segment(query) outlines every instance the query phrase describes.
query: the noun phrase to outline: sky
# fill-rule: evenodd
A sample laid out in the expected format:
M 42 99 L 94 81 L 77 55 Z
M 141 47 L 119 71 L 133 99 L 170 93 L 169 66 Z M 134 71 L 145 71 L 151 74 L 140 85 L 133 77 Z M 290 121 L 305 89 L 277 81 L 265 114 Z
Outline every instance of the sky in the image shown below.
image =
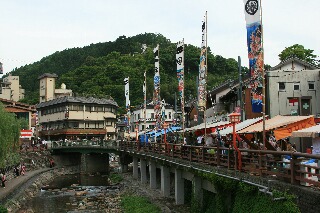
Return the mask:
M 204 0 L 200 1 L 192 0 L 125 0 L 119 1 L 101 0 L 0 0 L 1 9 L 0 28 L 0 60 L 3 64 L 4 73 L 8 73 L 15 68 L 38 61 L 54 52 L 76 47 L 83 47 L 95 43 L 113 41 L 123 35 L 128 37 L 143 33 L 159 33 L 175 43 L 183 39 L 186 44 L 191 44 L 200 47 L 201 43 L 201 24 L 206 11 L 208 28 L 207 36 L 208 44 L 215 55 L 237 59 L 240 55 L 243 66 L 248 66 L 246 35 L 246 29 L 243 0 Z M 265 64 L 275 66 L 280 62 L 278 55 L 287 47 L 297 44 L 301 44 L 307 49 L 313 49 L 315 55 L 320 56 L 320 29 L 317 23 L 320 21 L 319 0 L 262 0 L 262 16 Z

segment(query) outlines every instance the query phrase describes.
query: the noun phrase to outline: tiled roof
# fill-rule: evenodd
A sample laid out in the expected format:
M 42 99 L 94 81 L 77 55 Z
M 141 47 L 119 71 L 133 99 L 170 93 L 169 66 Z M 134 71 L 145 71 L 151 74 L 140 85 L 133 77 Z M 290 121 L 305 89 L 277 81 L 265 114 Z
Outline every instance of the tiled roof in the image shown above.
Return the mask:
M 62 97 L 45 102 L 37 104 L 36 107 L 37 109 L 41 108 L 55 105 L 65 103 L 75 103 L 92 104 L 109 105 L 113 105 L 117 107 L 118 107 L 118 105 L 114 100 L 110 99 L 100 99 L 91 97 L 85 98 L 87 97 L 79 97 L 65 96 L 63 97 Z
M 292 57 L 290 58 L 289 58 L 281 62 L 277 65 L 276 66 L 271 68 L 270 71 L 278 70 L 279 69 L 284 65 L 285 65 L 294 61 L 303 65 L 307 67 L 312 70 L 317 69 L 318 69 L 320 68 L 306 61 L 300 59 L 296 57 Z
M 58 78 L 58 75 L 54 73 L 53 74 L 49 73 L 45 73 L 41 75 L 38 77 L 38 81 L 39 80 L 45 77 L 54 78 Z

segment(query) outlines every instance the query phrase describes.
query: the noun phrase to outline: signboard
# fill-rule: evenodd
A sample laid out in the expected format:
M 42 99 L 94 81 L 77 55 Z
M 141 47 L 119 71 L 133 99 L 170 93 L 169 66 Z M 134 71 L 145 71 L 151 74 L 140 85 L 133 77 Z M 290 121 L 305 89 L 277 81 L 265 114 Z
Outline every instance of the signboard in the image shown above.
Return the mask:
M 20 138 L 24 138 L 31 139 L 31 138 L 33 135 L 33 131 L 31 130 L 21 130 L 20 137 Z

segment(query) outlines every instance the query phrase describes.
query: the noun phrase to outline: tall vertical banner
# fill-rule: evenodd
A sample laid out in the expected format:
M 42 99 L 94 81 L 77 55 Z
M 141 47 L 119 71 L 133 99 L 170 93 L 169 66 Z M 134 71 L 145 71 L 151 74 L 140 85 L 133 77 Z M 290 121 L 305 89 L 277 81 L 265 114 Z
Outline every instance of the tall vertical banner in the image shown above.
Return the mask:
M 263 110 L 262 87 L 265 85 L 262 85 L 263 77 L 263 72 L 264 62 L 263 57 L 262 34 L 262 26 L 260 14 L 261 12 L 261 6 L 259 0 L 244 0 L 244 7 L 246 24 L 247 32 L 247 41 L 249 64 L 249 68 L 251 76 L 250 82 L 251 90 L 251 94 L 252 112 L 261 113 Z
M 202 23 L 202 35 L 201 52 L 200 56 L 199 73 L 198 93 L 198 105 L 199 111 L 205 111 L 206 101 L 206 75 L 207 75 L 206 71 L 207 67 L 206 63 L 207 43 L 207 24 L 206 22 L 207 18 L 207 14 L 205 14 L 204 19 Z
M 127 115 L 126 118 L 126 123 L 128 131 L 129 134 L 130 132 L 130 106 L 129 91 L 129 77 L 124 79 L 125 86 L 125 90 L 126 106 Z
M 178 87 L 178 91 L 179 97 L 181 101 L 182 122 L 182 125 L 184 125 L 184 41 L 182 41 L 177 43 L 176 56 L 177 71 Z
M 0 74 L 3 74 L 3 65 L 0 61 Z
M 157 45 L 153 52 L 154 52 L 155 69 L 154 82 L 154 107 L 155 117 L 156 121 L 155 126 L 156 129 L 161 129 L 161 125 L 162 121 L 161 116 L 161 108 L 160 89 L 160 79 L 159 60 L 159 45 Z
M 144 125 L 145 127 L 144 127 L 146 131 L 146 71 L 144 73 L 144 79 L 143 88 L 144 102 Z

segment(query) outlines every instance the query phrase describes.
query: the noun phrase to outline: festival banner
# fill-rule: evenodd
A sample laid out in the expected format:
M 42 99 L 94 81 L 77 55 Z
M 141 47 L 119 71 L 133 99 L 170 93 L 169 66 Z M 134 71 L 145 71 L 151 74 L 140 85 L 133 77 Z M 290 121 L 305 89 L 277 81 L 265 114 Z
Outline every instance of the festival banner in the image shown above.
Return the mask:
M 206 14 L 202 23 L 202 35 L 201 52 L 200 56 L 199 73 L 198 93 L 198 105 L 199 111 L 203 111 L 205 110 L 206 102 L 206 75 L 207 75 L 206 71 L 207 67 L 206 63 L 207 43 L 207 27 L 206 18 L 207 14 Z
M 251 76 L 250 82 L 251 90 L 251 94 L 252 112 L 261 113 L 263 109 L 262 92 L 263 71 L 264 63 L 263 57 L 262 34 L 262 27 L 260 14 L 261 8 L 260 2 L 257 0 L 244 0 L 244 7 L 246 24 L 247 32 L 247 41 L 249 64 L 249 68 Z
M 155 128 L 157 129 L 161 129 L 161 122 L 162 124 L 161 117 L 161 108 L 160 89 L 160 79 L 159 60 L 159 45 L 157 45 L 153 52 L 154 52 L 155 67 L 154 84 L 154 109 L 156 121 Z
M 178 91 L 179 97 L 181 101 L 181 111 L 183 115 L 184 113 L 184 41 L 182 41 L 177 43 L 176 56 L 177 71 L 178 87 Z M 183 121 L 184 116 L 182 116 L 182 124 L 184 123 L 184 119 Z
M 3 74 L 3 65 L 0 61 L 0 74 Z
M 127 119 L 125 121 L 128 129 L 128 133 L 130 133 L 130 106 L 129 91 L 129 77 L 128 77 L 124 79 L 125 86 L 125 90 L 126 106 L 127 115 L 126 117 Z

